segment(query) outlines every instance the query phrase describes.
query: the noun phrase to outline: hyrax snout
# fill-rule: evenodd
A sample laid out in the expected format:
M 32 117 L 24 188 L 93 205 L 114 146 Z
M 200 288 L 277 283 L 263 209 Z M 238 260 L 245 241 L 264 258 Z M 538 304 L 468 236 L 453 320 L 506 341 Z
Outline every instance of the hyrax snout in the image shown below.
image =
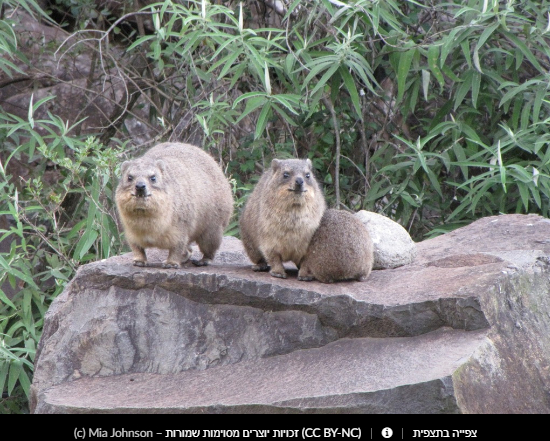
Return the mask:
M 233 211 L 233 198 L 230 185 L 222 170 L 211 156 L 198 147 L 181 143 L 162 143 L 152 148 L 138 159 L 124 162 L 121 167 L 121 176 L 115 195 L 116 204 L 128 243 L 134 253 L 134 264 L 138 266 L 148 265 L 145 249 L 153 247 L 168 250 L 168 256 L 162 266 L 170 268 L 177 268 L 189 259 L 191 252 L 190 244 L 195 241 L 203 255 L 202 259 L 192 262 L 196 265 L 206 265 L 214 258 L 223 238 L 223 233 L 228 224 Z
M 307 159 L 292 159 L 282 160 L 274 159 L 269 169 L 264 172 L 249 198 L 241 215 L 240 222 L 241 239 L 255 271 L 269 271 L 273 277 L 286 278 L 286 273 L 282 262 L 291 261 L 299 266 L 313 234 L 318 226 L 326 206 L 324 196 L 314 175 L 311 161 Z

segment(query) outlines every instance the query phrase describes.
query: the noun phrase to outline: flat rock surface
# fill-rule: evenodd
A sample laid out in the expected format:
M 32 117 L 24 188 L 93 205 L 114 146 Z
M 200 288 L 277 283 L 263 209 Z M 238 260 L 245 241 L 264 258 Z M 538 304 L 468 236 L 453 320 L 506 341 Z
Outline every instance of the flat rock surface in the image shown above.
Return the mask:
M 269 407 L 275 412 L 302 412 L 329 411 L 344 407 L 349 411 L 391 412 L 396 411 L 410 413 L 441 412 L 459 412 L 453 394 L 451 375 L 464 359 L 468 358 L 485 338 L 485 331 L 470 332 L 442 329 L 419 337 L 342 339 L 320 348 L 297 351 L 290 354 L 201 371 L 190 371 L 171 375 L 145 374 L 128 374 L 114 377 L 88 378 L 62 384 L 46 391 L 38 412 L 84 413 L 90 410 L 101 412 L 130 413 L 138 410 L 148 412 L 179 412 L 200 413 L 211 411 L 223 413 L 242 412 L 247 406 L 252 411 Z M 403 401 L 403 396 L 395 391 L 399 388 L 405 389 L 415 385 L 417 399 Z M 266 371 L 271 380 L 266 382 Z
M 508 215 L 484 218 L 466 227 L 436 238 L 417 243 L 417 257 L 413 263 L 399 268 L 373 271 L 366 282 L 349 281 L 332 284 L 324 284 L 318 281 L 302 282 L 297 280 L 297 272 L 291 264 L 287 265 L 288 279 L 273 278 L 267 273 L 251 271 L 249 262 L 239 241 L 233 238 L 224 238 L 224 245 L 212 265 L 205 267 L 195 267 L 189 262 L 179 269 L 162 269 L 160 265 L 167 252 L 149 249 L 148 254 L 152 268 L 140 268 L 131 266 L 131 254 L 114 257 L 108 260 L 86 265 L 86 273 L 101 273 L 104 277 L 147 278 L 153 274 L 162 273 L 175 278 L 180 274 L 211 275 L 219 280 L 240 279 L 256 284 L 265 284 L 292 289 L 300 294 L 310 293 L 311 297 L 328 296 L 335 297 L 344 295 L 356 300 L 388 306 L 403 305 L 453 296 L 468 297 L 483 285 L 493 282 L 496 275 L 516 266 L 519 260 L 529 260 L 550 254 L 550 220 L 534 215 Z M 291 299 L 274 299 L 282 302 L 299 303 L 301 296 L 293 295 Z

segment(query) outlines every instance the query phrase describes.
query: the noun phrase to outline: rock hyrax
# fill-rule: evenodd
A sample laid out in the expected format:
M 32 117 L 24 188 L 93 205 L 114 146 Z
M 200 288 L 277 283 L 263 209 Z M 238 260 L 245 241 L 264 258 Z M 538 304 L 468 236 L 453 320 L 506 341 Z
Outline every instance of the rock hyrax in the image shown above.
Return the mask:
M 371 273 L 374 258 L 373 254 L 374 246 L 368 231 L 364 224 L 354 215 L 348 212 L 332 209 L 327 209 L 324 214 L 319 227 L 312 238 L 305 256 L 302 261 L 298 276 L 299 280 L 307 281 L 315 279 L 325 283 L 347 280 L 364 280 Z
M 266 271 L 271 268 L 270 274 L 275 277 L 286 278 L 283 262 L 292 261 L 299 267 L 312 236 L 318 226 L 326 206 L 324 196 L 314 176 L 311 160 L 295 159 L 280 160 L 274 158 L 269 169 L 264 172 L 249 198 L 240 219 L 240 228 L 243 245 L 250 259 L 255 264 L 252 268 L 256 271 Z
M 116 191 L 116 204 L 128 242 L 134 254 L 134 265 L 143 266 L 147 264 L 145 249 L 151 247 L 169 250 L 169 255 L 162 265 L 167 268 L 177 268 L 189 259 L 191 252 L 190 244 L 195 241 L 203 255 L 202 259 L 192 262 L 198 266 L 207 265 L 213 258 L 221 243 L 224 231 L 228 224 L 233 211 L 233 199 L 230 184 L 221 169 L 211 156 L 198 147 L 181 143 L 163 143 L 155 146 L 138 159 L 124 162 L 121 167 L 122 176 Z

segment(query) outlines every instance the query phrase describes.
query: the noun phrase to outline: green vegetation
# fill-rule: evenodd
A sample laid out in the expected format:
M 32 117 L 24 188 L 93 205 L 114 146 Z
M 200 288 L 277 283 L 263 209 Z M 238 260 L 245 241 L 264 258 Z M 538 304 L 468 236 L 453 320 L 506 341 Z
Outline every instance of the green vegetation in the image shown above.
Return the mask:
M 43 53 L 59 62 L 80 51 L 93 51 L 86 92 L 98 98 L 105 89 L 91 87 L 116 77 L 126 87 L 109 118 L 112 125 L 97 130 L 83 129 L 83 119 L 67 122 L 57 116 L 55 95 L 30 100 L 25 118 L 0 110 L 0 214 L 8 221 L 0 225 L 0 240 L 10 244 L 9 252 L 0 253 L 0 288 L 8 285 L 17 293 L 10 299 L 0 290 L 0 412 L 26 412 L 36 347 L 41 334 L 44 313 L 81 264 L 120 253 L 124 247 L 116 223 L 112 197 L 117 166 L 132 147 L 132 132 L 122 123 L 131 118 L 140 118 L 152 142 L 198 140 L 222 165 L 235 186 L 236 216 L 227 234 L 238 235 L 238 212 L 262 170 L 273 157 L 311 157 L 330 206 L 376 211 L 401 223 L 417 241 L 446 232 L 485 216 L 501 213 L 537 213 L 548 217 L 550 189 L 550 88 L 550 1 L 478 0 L 438 2 L 355 0 L 312 0 L 308 2 L 254 2 L 161 1 L 136 12 L 133 1 L 123 2 L 121 11 L 98 10 L 95 2 L 50 1 L 50 10 L 43 12 L 33 0 L 3 2 L 0 24 L 0 69 L 8 79 L 25 73 L 30 66 L 13 28 L 17 7 L 67 30 L 71 36 Z M 38 164 L 27 179 L 8 175 L 10 162 Z M 56 177 L 47 181 L 48 170 Z M 52 76 L 52 83 L 64 81 Z

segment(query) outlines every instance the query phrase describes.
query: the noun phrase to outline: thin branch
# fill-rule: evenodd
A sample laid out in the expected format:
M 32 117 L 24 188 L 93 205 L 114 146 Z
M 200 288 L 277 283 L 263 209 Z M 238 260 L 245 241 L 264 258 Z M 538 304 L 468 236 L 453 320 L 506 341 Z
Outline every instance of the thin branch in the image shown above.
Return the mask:
M 336 143 L 335 162 L 335 171 L 334 182 L 336 201 L 336 209 L 340 209 L 341 204 L 340 197 L 339 175 L 341 148 L 339 129 L 338 121 L 336 113 L 331 101 L 325 97 L 323 97 L 322 100 L 325 106 L 330 112 L 333 124 L 335 136 Z

